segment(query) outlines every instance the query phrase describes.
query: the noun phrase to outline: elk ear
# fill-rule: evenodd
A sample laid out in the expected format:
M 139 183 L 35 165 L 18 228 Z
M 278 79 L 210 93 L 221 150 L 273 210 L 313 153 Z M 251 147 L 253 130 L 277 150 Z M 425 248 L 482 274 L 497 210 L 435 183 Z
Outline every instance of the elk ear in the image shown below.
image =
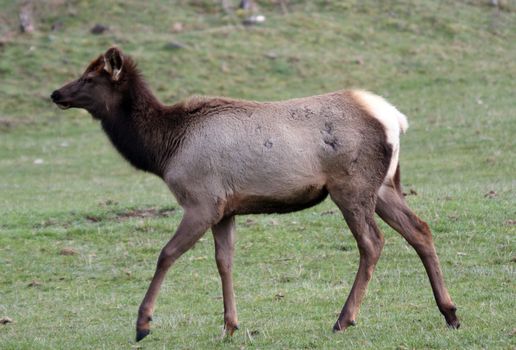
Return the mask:
M 118 81 L 121 75 L 123 67 L 123 55 L 120 49 L 115 47 L 111 47 L 113 48 L 108 49 L 104 55 L 104 70 L 110 74 L 113 81 Z

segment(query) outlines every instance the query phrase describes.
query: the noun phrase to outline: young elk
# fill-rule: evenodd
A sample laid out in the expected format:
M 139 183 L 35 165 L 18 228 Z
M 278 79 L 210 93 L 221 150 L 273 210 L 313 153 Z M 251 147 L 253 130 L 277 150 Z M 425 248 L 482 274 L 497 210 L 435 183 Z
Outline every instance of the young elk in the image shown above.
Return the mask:
M 238 328 L 236 305 L 233 289 L 232 270 L 235 236 L 235 214 L 284 213 L 305 209 L 323 201 L 328 195 L 339 208 L 357 243 L 360 256 L 358 271 L 350 293 L 333 329 L 340 332 L 354 324 L 360 305 L 384 244 L 384 238 L 373 217 L 375 212 L 388 224 L 402 235 L 417 252 L 427 272 L 438 308 L 451 328 L 459 328 L 456 309 L 445 286 L 429 227 L 408 208 L 400 187 L 399 152 L 399 135 L 408 128 L 406 117 L 382 98 L 365 91 L 351 90 L 285 101 L 263 103 L 223 98 L 196 97 L 170 106 L 162 105 L 150 91 L 132 59 L 117 48 L 111 48 L 91 63 L 80 78 L 53 92 L 50 98 L 61 108 L 83 108 L 99 121 L 115 147 L 136 168 L 153 173 L 164 180 L 185 212 L 174 235 L 161 251 L 154 276 L 139 309 L 136 327 L 138 341 L 148 335 L 158 292 L 169 267 L 211 228 L 214 237 L 216 262 L 222 283 L 225 332 L 231 334 Z

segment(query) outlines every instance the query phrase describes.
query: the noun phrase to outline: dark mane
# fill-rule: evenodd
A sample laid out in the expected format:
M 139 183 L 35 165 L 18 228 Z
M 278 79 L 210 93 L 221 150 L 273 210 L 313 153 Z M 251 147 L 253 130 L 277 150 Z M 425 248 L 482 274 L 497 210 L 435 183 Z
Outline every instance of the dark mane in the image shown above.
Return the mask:
M 136 168 L 162 176 L 166 162 L 177 149 L 184 134 L 181 124 L 181 109 L 171 110 L 162 105 L 152 92 L 133 59 L 128 56 L 124 56 L 124 74 L 118 84 L 124 87 L 124 96 L 118 114 L 111 118 L 102 118 L 102 124 L 103 128 L 118 151 Z

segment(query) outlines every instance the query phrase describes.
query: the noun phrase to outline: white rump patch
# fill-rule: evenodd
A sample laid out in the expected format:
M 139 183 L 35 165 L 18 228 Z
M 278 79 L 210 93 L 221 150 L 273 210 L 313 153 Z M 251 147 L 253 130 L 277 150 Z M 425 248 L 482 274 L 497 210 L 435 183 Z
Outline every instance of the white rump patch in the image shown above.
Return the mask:
M 392 156 L 386 179 L 390 179 L 394 177 L 398 163 L 399 155 L 399 137 L 400 133 L 405 133 L 408 128 L 408 122 L 406 116 L 397 110 L 397 108 L 392 105 L 383 98 L 379 96 L 363 90 L 353 90 L 352 94 L 356 101 L 384 126 L 386 134 L 387 141 L 392 147 Z

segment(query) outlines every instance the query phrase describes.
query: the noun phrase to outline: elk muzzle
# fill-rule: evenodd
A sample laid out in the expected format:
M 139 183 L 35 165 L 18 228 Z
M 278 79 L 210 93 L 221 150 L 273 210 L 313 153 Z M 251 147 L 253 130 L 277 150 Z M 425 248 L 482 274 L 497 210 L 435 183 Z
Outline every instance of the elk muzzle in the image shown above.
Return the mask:
M 71 107 L 69 103 L 66 102 L 62 94 L 59 90 L 55 90 L 51 95 L 50 97 L 52 101 L 53 102 L 61 109 L 67 109 Z

